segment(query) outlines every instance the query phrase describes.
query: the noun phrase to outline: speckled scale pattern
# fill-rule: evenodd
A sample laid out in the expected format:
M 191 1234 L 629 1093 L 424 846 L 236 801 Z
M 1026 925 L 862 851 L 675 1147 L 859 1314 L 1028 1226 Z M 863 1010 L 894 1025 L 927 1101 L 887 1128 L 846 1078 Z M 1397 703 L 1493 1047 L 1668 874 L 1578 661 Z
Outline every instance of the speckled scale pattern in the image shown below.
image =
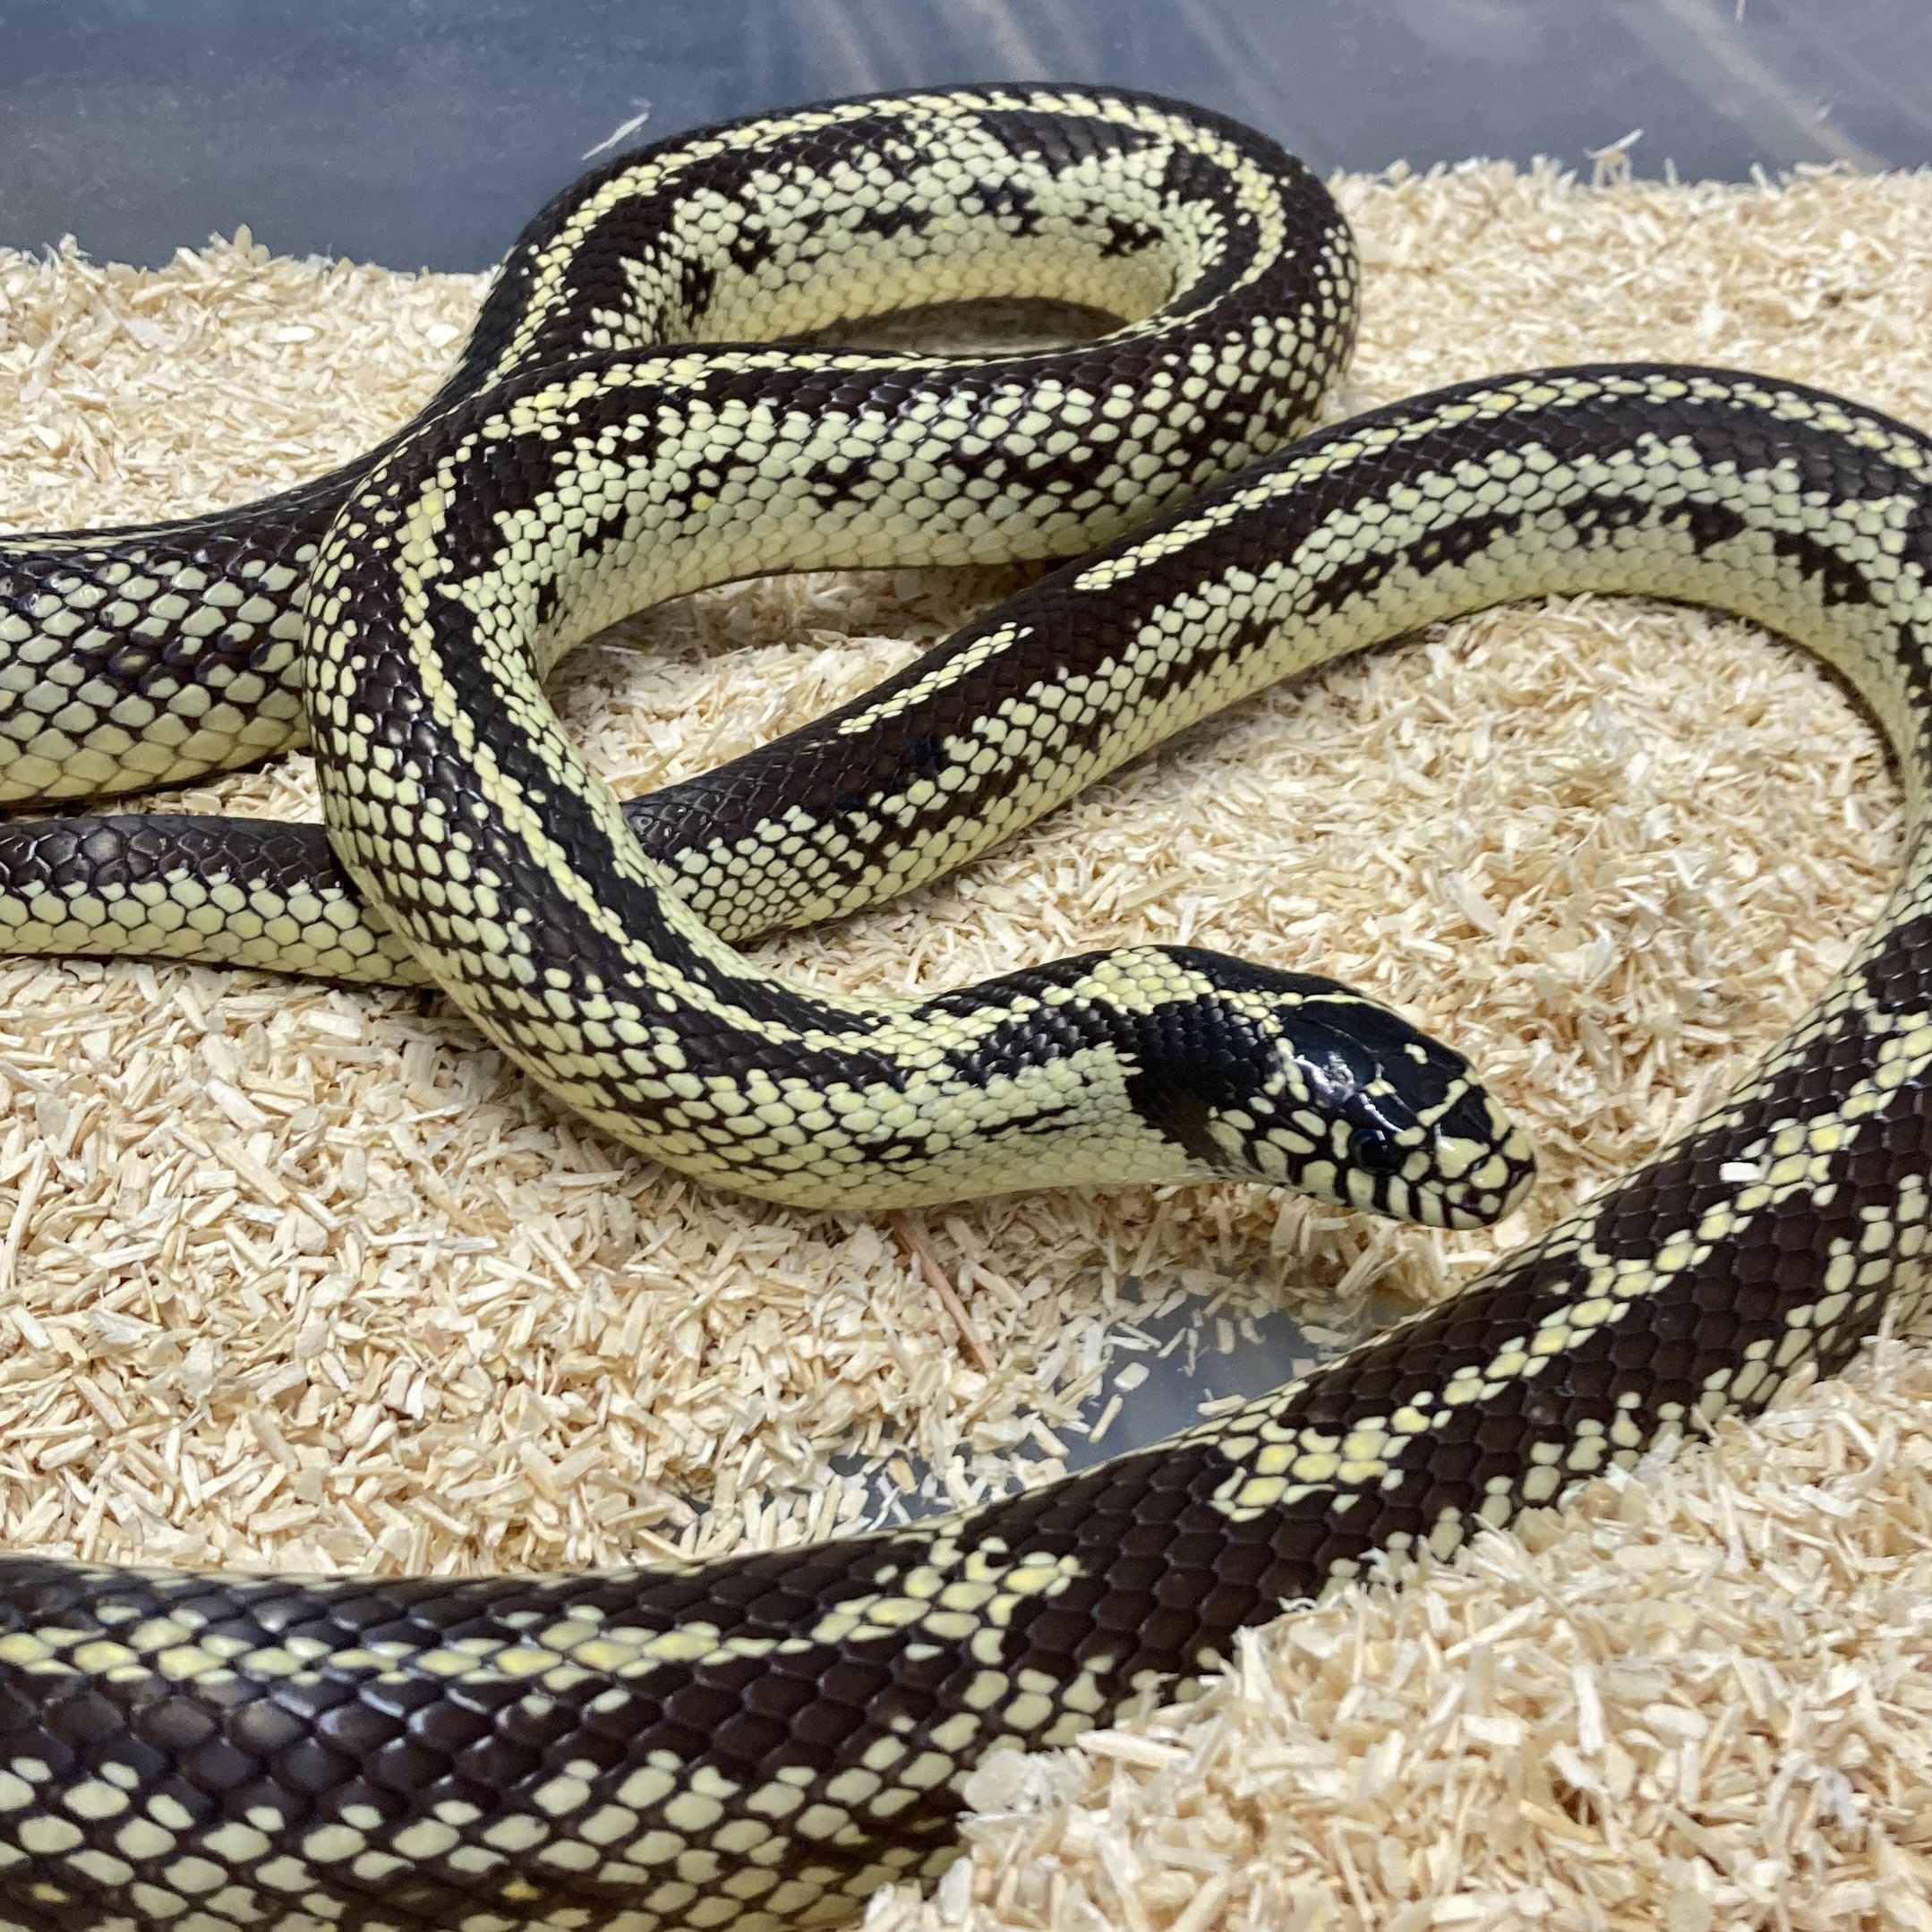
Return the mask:
M 795 552 L 794 529 L 840 561 L 884 560 L 909 522 L 943 546 L 968 543 L 982 515 L 1030 525 L 1099 512 L 1106 476 L 1193 461 L 1182 437 L 1097 372 L 1043 377 L 1028 360 L 950 369 L 943 385 L 877 376 L 879 358 L 846 352 L 792 352 L 778 389 L 761 351 L 663 361 L 615 353 L 504 380 L 375 470 L 331 531 L 312 576 L 304 663 L 325 817 L 341 862 L 472 1022 L 571 1107 L 610 1132 L 693 1175 L 796 1205 L 903 1205 L 1033 1186 L 1250 1174 L 1332 1199 L 1460 1226 L 1495 1218 L 1527 1178 L 1526 1150 L 1459 1059 L 1345 989 L 1177 948 L 1139 947 L 926 1002 L 861 1000 L 783 985 L 738 956 L 632 837 L 614 800 L 568 746 L 542 694 L 553 631 L 581 632 L 675 586 L 669 576 L 694 551 L 731 576 Z M 963 747 L 955 768 L 860 801 L 854 837 L 801 792 L 779 822 L 736 827 L 733 851 L 756 874 L 817 851 L 858 870 L 869 900 L 964 854 L 919 851 L 907 828 L 936 814 L 970 835 L 950 784 L 1019 758 L 1066 794 L 1104 766 L 1113 714 L 1145 720 L 1162 646 L 1140 639 L 1101 691 L 1069 676 L 1051 698 L 1100 749 L 1064 757 L 1051 731 Z M 1213 357 L 1164 346 L 1148 387 Z M 727 921 L 746 928 L 776 922 L 782 906 L 752 896 Z M 1326 1071 L 1342 1052 L 1359 1092 L 1337 1106 Z M 823 453 L 835 448 L 854 475 L 828 491 Z M 966 648 L 1023 661 L 996 632 Z M 1273 353 L 1302 331 L 1255 325 Z M 1088 597 L 1074 614 L 1076 637 L 1107 603 Z M 961 489 L 953 449 L 980 472 Z
M 522 375 L 376 473 L 325 548 L 311 616 L 331 823 L 363 886 L 453 993 L 600 1105 L 625 1097 L 615 1004 L 645 990 L 742 1084 L 782 1036 L 831 1091 L 871 1070 L 985 1080 L 987 1056 L 1035 1047 L 1108 1081 L 1147 1133 L 1198 1144 L 1202 1121 L 1136 1081 L 1157 1049 L 1216 1059 L 1198 1013 L 1268 989 L 1314 1026 L 1383 1024 L 1338 988 L 1158 949 L 1081 960 L 936 997 L 920 1015 L 771 987 L 730 951 L 726 936 L 893 888 L 897 867 L 941 869 L 1151 741 L 1267 681 L 1452 614 L 1541 593 L 1647 591 L 1735 610 L 1808 646 L 1846 679 L 1888 731 L 1906 781 L 1911 829 L 1900 886 L 1861 951 L 1754 1076 L 1663 1154 L 1449 1302 L 1233 1415 L 1059 1484 L 910 1530 L 700 1565 L 475 1581 L 199 1577 L 0 1559 L 0 1924 L 59 1931 L 307 1932 L 627 1932 L 840 1923 L 880 1884 L 942 1868 L 968 1773 L 993 1749 L 1068 1741 L 1210 1667 L 1237 1629 L 1348 1580 L 1376 1549 L 1455 1551 L 1475 1530 L 1770 1397 L 1799 1367 L 1836 1370 L 1887 1306 L 1919 1303 L 1932 1192 L 1931 534 L 1924 437 L 1842 399 L 1740 372 L 1634 365 L 1549 371 L 1447 389 L 1329 429 L 1033 586 L 851 706 L 644 808 L 645 847 L 555 732 L 539 689 L 550 625 L 650 580 L 630 534 L 711 513 L 685 492 L 651 492 L 664 444 L 640 466 L 645 505 L 596 546 L 555 531 L 576 440 L 603 436 L 611 392 L 663 398 L 621 351 L 559 379 Z M 42 896 L 167 879 L 172 846 L 69 821 L 38 833 Z M 551 520 L 478 537 L 453 470 L 484 439 Z M 318 890 L 312 847 L 263 849 L 258 889 Z
M 303 598 L 319 543 L 360 480 L 423 426 L 500 379 L 603 349 L 779 338 L 906 306 L 989 295 L 1051 294 L 1138 318 L 1108 338 L 1116 351 L 1029 359 L 1039 380 L 1093 372 L 1182 446 L 1155 469 L 1097 466 L 1090 491 L 1048 518 L 971 512 L 947 521 L 928 547 L 916 518 L 895 530 L 893 562 L 1073 554 L 1283 441 L 1303 424 L 1351 344 L 1355 263 L 1346 224 L 1302 164 L 1237 124 L 1144 96 L 1022 86 L 866 98 L 703 130 L 615 158 L 562 192 L 528 224 L 501 263 L 454 370 L 420 414 L 361 461 L 268 500 L 214 514 L 135 528 L 0 537 L 0 803 L 128 792 L 244 766 L 304 741 L 298 659 Z M 833 403 L 935 386 L 973 358 L 876 358 L 830 386 Z M 791 555 L 773 528 L 762 569 L 837 564 L 799 527 Z M 935 477 L 965 506 L 980 483 L 955 440 Z M 778 350 L 741 364 L 747 392 L 772 394 L 788 359 Z M 678 590 L 713 582 L 711 553 L 682 557 Z M 835 494 L 845 484 L 846 456 L 827 447 L 816 486 Z M 553 652 L 581 639 L 556 630 Z

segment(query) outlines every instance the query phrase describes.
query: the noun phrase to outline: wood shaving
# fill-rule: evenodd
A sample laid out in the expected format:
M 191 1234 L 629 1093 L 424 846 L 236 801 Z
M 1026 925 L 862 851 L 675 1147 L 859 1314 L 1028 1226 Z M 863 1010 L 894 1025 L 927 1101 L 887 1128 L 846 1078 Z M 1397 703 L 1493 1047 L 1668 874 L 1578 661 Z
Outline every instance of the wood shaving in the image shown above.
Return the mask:
M 992 1757 L 971 1780 L 970 1851 L 922 1904 L 903 1892 L 874 1904 L 867 1932 L 1012 1928 L 1154 1932 L 1584 1928 L 1709 1932 L 1721 1928 L 1925 1928 L 1932 1923 L 1928 1780 L 1932 1748 L 1932 1361 L 1894 1342 L 1842 1381 L 1816 1386 L 1754 1428 L 1725 1425 L 1714 1449 L 1596 1484 L 1567 1513 L 1526 1517 L 1515 1538 L 1486 1532 L 1452 1568 L 1425 1567 L 1239 1636 L 1233 1664 L 1195 1701 L 1088 1738 L 1076 1752 Z
M 929 1464 L 934 1493 L 970 1500 L 1063 1439 L 1147 1304 L 1261 1303 L 1342 1329 L 1364 1298 L 1431 1303 L 1658 1147 L 1791 1022 L 1876 911 L 1899 851 L 1899 793 L 1869 727 L 1811 664 L 1736 623 L 1645 603 L 1585 599 L 1477 617 L 1261 698 L 1141 762 L 964 874 L 887 909 L 759 949 L 774 968 L 853 988 L 929 989 L 1095 945 L 1184 940 L 1355 980 L 1470 1052 L 1538 1142 L 1543 1175 L 1531 1203 L 1496 1232 L 1442 1237 L 1233 1186 L 998 1200 L 933 1213 L 922 1228 L 962 1322 L 885 1219 L 792 1212 L 701 1193 L 571 1121 L 431 1001 L 190 968 L 25 960 L 0 968 L 0 1542 L 114 1560 L 448 1572 L 594 1564 L 824 1535 L 862 1514 L 865 1465 Z M 1351 1928 L 1932 1925 L 1926 1662 L 1932 1367 L 1902 1346 L 1868 1369 L 1515 1541 L 1496 1537 L 1398 1592 L 1365 1588 L 1252 1638 L 1203 1698 L 1047 1762 L 992 1767 L 976 1848 L 932 1902 L 880 1901 L 878 1927 Z M 1470 376 L 1552 363 L 1631 357 L 1740 364 L 1816 383 L 1932 424 L 1932 179 L 1805 174 L 1782 184 L 1677 186 L 1477 165 L 1335 184 L 1364 244 L 1365 325 L 1335 415 Z M 274 259 L 244 232 L 150 271 L 0 252 L 0 506 L 12 530 L 101 526 L 245 500 L 366 449 L 429 395 L 463 335 L 482 279 Z M 587 645 L 558 680 L 564 715 L 626 793 L 709 766 L 862 690 L 1030 574 L 1019 569 L 778 577 L 681 599 Z M 304 759 L 152 803 L 313 817 Z M 1030 311 L 972 323 L 1012 340 L 1041 325 Z

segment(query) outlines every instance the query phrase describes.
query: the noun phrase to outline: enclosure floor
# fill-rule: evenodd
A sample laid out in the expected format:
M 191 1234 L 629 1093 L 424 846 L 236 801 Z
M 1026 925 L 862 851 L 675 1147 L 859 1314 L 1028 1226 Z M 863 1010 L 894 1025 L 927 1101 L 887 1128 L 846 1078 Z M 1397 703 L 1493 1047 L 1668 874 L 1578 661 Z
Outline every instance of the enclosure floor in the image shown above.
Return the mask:
M 1543 1174 L 1531 1204 L 1493 1234 L 1441 1237 L 1232 1187 L 1000 1200 L 902 1222 L 797 1213 L 704 1194 L 575 1124 L 424 1000 L 196 969 L 27 961 L 0 966 L 0 1543 L 115 1560 L 362 1569 L 554 1568 L 794 1540 L 853 1520 L 865 1492 L 843 1450 L 963 1500 L 1048 1465 L 1097 1390 L 1134 1398 L 1149 1306 L 1199 1305 L 1204 1348 L 1232 1348 L 1261 1306 L 1345 1329 L 1364 1299 L 1432 1302 L 1659 1146 L 1791 1023 L 1876 910 L 1898 852 L 1898 795 L 1873 733 L 1809 663 L 1732 621 L 1635 602 L 1581 600 L 1475 618 L 1246 705 L 1118 776 L 967 873 L 891 908 L 761 949 L 782 970 L 857 988 L 933 988 L 1098 945 L 1186 940 L 1363 983 L 1470 1053 L 1537 1141 Z M 1391 1591 L 1363 1590 L 1259 1634 L 1201 1700 L 1050 1760 L 1001 1760 L 980 1774 L 975 1848 L 931 1902 L 879 1901 L 879 1924 L 1175 1928 L 1932 1927 L 1932 1361 L 1906 1343 L 1774 1414 Z M 1932 178 L 1818 176 L 1774 187 L 1600 185 L 1486 165 L 1424 178 L 1338 181 L 1366 263 L 1364 340 L 1334 415 L 1498 370 L 1620 357 L 1741 365 L 1821 385 L 1932 426 Z M 248 500 L 366 448 L 432 391 L 479 298 L 479 280 L 274 260 L 244 235 L 150 272 L 0 253 L 0 513 L 14 531 L 123 523 Z M 565 715 L 625 793 L 714 765 L 871 685 L 1024 577 L 1022 571 L 776 578 L 685 599 L 586 646 L 559 682 Z M 313 816 L 312 775 L 296 758 L 155 806 Z M 978 339 L 1034 340 L 1048 318 L 1023 310 L 971 318 Z M 916 1233 L 958 1296 L 952 1308 L 910 1252 Z

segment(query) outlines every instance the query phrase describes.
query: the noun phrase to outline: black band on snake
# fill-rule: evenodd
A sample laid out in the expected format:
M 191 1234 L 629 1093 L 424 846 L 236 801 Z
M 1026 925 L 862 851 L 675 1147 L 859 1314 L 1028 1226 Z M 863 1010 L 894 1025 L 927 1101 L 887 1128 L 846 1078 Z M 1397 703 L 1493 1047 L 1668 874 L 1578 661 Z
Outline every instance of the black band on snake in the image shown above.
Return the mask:
M 0 541 L 0 786 L 13 801 L 129 790 L 250 762 L 312 736 L 328 830 L 123 816 L 0 829 L 0 945 L 208 960 L 440 987 L 483 1032 L 599 1126 L 691 1175 L 786 1201 L 896 1204 L 1014 1187 L 1239 1175 L 1439 1224 L 1494 1219 L 1527 1181 L 1526 1149 L 1458 1056 L 1335 984 L 1174 946 L 1090 955 L 913 1003 L 841 997 L 775 981 L 733 949 L 756 933 L 871 904 L 953 868 L 1181 727 L 1284 675 L 1500 600 L 1586 590 L 1659 594 L 1734 611 L 1808 647 L 1849 682 L 1890 736 L 1911 820 L 1902 882 L 1855 960 L 1751 1079 L 1663 1155 L 1449 1302 L 1227 1418 L 1031 1494 L 902 1531 L 700 1565 L 493 1580 L 199 1577 L 0 1558 L 0 1924 L 39 1932 L 727 1928 L 836 1924 L 880 1885 L 945 1865 L 966 1774 L 993 1750 L 1064 1741 L 1210 1667 L 1237 1629 L 1351 1578 L 1374 1551 L 1436 1552 L 1723 1414 L 1759 1407 L 1800 1364 L 1836 1370 L 1886 1308 L 1920 1295 L 1932 1123 L 1932 850 L 1926 834 L 1932 606 L 1927 439 L 1854 404 L 1748 373 L 1627 364 L 1466 383 L 1297 438 L 1353 343 L 1355 260 L 1343 218 L 1304 168 L 1248 130 L 1164 100 L 1083 89 L 1005 86 L 845 102 L 688 136 L 614 161 L 551 205 L 513 249 L 438 400 L 363 464 L 268 503 L 164 528 Z M 639 604 L 757 569 L 1076 555 L 859 701 L 743 759 L 622 808 L 562 736 L 541 686 L 563 650 Z M 1079 348 L 996 359 L 734 346 L 869 312 L 994 292 L 1060 295 L 1141 319 Z

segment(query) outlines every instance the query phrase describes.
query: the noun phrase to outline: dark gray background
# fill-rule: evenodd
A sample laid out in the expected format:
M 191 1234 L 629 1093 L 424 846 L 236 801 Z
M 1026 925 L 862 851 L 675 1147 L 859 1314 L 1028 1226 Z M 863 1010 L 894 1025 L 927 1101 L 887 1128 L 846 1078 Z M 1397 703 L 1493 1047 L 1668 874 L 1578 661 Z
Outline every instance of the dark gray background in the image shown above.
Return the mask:
M 1096 80 L 1151 87 L 1226 110 L 1276 135 L 1321 169 L 1546 154 L 1586 170 L 1587 151 L 1642 128 L 1632 157 L 1638 172 L 1723 177 L 1837 159 L 1868 167 L 1932 165 L 1932 0 L 0 0 L 0 244 L 38 248 L 70 232 L 96 257 L 153 263 L 243 221 L 277 252 L 335 253 L 402 268 L 482 269 L 614 128 L 649 108 L 627 146 L 722 117 L 873 88 L 992 77 Z

